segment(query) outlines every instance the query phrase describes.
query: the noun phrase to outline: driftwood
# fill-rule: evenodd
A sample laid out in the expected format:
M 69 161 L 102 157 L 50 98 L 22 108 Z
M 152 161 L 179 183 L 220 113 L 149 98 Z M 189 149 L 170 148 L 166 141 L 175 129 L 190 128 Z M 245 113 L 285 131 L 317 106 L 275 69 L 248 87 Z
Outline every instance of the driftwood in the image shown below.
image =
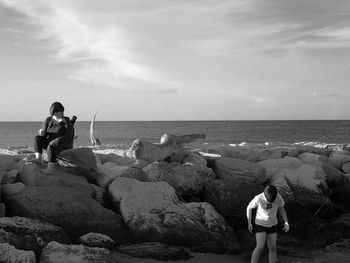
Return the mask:
M 96 111 L 92 119 L 90 127 L 90 139 L 93 146 L 97 146 L 102 144 L 101 143 L 99 139 L 97 138 L 95 138 L 94 133 L 94 126 L 95 120 L 97 113 L 97 111 Z
M 141 160 L 149 162 L 164 160 L 172 155 L 183 151 L 183 144 L 190 143 L 203 140 L 205 139 L 205 134 L 192 134 L 179 136 L 166 134 L 161 137 L 159 144 L 149 142 L 144 140 L 138 139 L 133 141 L 131 148 L 127 152 L 127 156 L 133 158 L 137 160 Z

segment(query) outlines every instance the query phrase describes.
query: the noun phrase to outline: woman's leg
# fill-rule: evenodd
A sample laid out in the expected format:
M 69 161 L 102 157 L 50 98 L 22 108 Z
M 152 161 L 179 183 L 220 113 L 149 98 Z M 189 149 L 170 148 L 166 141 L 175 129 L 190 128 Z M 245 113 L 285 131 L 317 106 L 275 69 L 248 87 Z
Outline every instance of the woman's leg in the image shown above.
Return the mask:
M 251 263 L 258 263 L 260 256 L 264 248 L 265 244 L 266 236 L 266 232 L 258 232 L 254 235 L 256 235 L 256 246 L 252 254 Z
M 266 237 L 269 250 L 269 263 L 276 263 L 277 253 L 276 245 L 277 237 L 277 233 L 271 233 L 266 236 L 268 237 Z
M 35 159 L 28 160 L 29 162 L 33 162 L 42 163 L 42 156 L 43 148 L 44 150 L 47 146 L 48 142 L 46 138 L 40 135 L 36 135 L 34 138 L 34 143 Z
M 68 143 L 59 143 L 56 145 L 54 145 L 50 143 L 47 147 L 48 162 L 48 166 L 46 170 L 44 171 L 47 173 L 51 173 L 53 170 L 57 162 L 57 157 L 59 153 L 60 152 L 64 150 L 71 149 L 72 147 L 72 145 Z

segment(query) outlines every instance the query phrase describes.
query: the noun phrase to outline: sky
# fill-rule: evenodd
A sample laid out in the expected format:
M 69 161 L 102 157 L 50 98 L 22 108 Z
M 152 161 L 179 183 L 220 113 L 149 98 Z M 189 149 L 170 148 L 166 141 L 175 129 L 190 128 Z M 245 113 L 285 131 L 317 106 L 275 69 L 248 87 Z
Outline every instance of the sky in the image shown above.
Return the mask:
M 96 121 L 193 120 L 284 120 L 317 119 L 349 119 L 350 81 L 350 0 L 267 0 L 102 0 L 0 0 L 0 121 L 40 121 L 49 115 L 49 107 L 55 101 L 60 101 L 65 107 L 66 116 L 77 115 L 79 120 L 90 120 L 98 109 Z

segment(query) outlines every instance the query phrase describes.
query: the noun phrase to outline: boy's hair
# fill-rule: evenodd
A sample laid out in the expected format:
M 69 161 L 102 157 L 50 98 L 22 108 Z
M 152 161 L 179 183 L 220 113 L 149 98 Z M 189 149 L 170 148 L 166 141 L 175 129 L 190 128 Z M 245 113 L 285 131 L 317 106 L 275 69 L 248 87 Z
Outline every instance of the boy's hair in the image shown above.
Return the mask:
M 55 115 L 54 114 L 54 113 L 59 112 L 63 112 L 64 110 L 64 106 L 59 102 L 54 102 L 51 106 L 49 110 L 51 116 Z
M 276 199 L 277 195 L 277 188 L 273 185 L 270 185 L 266 186 L 264 190 L 264 194 L 266 198 L 266 199 L 269 203 L 273 203 Z

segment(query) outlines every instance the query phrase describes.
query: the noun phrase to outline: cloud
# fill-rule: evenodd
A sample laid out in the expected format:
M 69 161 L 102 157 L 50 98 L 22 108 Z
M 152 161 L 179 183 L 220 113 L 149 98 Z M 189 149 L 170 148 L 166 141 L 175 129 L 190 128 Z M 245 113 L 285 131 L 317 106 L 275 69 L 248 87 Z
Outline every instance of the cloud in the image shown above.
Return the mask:
M 86 14 L 81 14 L 76 10 L 70 6 L 65 6 L 58 1 L 53 1 L 39 0 L 34 2 L 22 0 L 17 1 L 1 0 L 3 4 L 20 12 L 26 15 L 40 30 L 36 37 L 43 40 L 48 40 L 53 44 L 52 48 L 58 50 L 52 57 L 59 62 L 68 63 L 76 63 L 78 69 L 70 75 L 70 78 L 86 82 L 89 82 L 112 86 L 117 84 L 122 79 L 132 79 L 162 83 L 166 82 L 155 69 L 145 63 L 141 62 L 129 45 L 127 36 L 124 34 L 123 29 L 116 24 L 103 24 L 91 25 Z

